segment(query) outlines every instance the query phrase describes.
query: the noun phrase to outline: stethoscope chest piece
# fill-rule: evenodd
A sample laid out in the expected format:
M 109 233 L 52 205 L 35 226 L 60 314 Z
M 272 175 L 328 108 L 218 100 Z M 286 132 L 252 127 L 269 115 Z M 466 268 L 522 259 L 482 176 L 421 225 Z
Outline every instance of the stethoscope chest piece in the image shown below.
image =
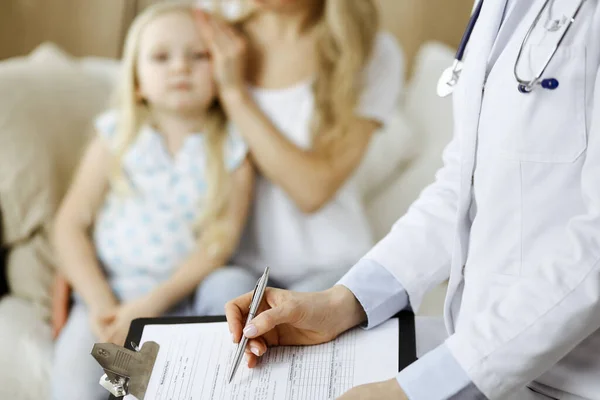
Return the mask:
M 557 79 L 553 78 L 548 78 L 550 79 L 545 79 L 540 82 L 540 85 L 545 89 L 550 90 L 554 90 L 558 88 L 559 86 L 559 82 Z M 518 90 L 520 93 L 527 94 L 532 92 L 535 86 L 535 81 L 534 83 L 527 85 L 529 84 L 524 84 L 522 83 L 518 85 Z
M 455 61 L 455 62 L 452 66 L 445 69 L 440 77 L 438 81 L 437 88 L 437 92 L 438 96 L 442 97 L 446 97 L 452 94 L 459 79 L 463 64 Z

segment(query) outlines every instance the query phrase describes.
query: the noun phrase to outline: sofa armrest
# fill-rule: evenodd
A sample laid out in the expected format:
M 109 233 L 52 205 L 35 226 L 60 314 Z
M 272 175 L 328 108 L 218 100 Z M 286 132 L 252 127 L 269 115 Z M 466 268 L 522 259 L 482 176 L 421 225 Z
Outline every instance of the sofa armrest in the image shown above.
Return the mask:
M 1 247 L 0 250 L 0 298 L 4 296 L 4 295 L 8 293 L 8 285 L 6 275 L 6 256 L 8 252 L 7 251 L 4 247 Z
M 8 250 L 6 246 L 4 245 L 3 228 L 2 214 L 0 209 L 0 298 L 4 296 L 4 295 L 8 293 L 8 286 L 6 272 L 6 265 Z

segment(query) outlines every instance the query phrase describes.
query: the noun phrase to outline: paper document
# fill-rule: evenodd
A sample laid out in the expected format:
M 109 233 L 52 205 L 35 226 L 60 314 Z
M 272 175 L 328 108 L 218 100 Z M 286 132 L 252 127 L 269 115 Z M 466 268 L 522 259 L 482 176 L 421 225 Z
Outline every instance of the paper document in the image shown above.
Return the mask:
M 248 369 L 244 359 L 230 385 L 227 381 L 227 376 L 235 351 L 226 322 L 170 325 L 145 325 L 140 345 L 147 341 L 156 341 L 160 348 L 144 400 L 309 400 L 334 399 L 356 385 L 389 379 L 395 376 L 398 370 L 398 319 L 393 319 L 370 331 L 365 331 L 359 328 L 347 332 L 330 343 L 312 346 L 274 347 L 269 349 L 255 369 Z M 136 399 L 131 395 L 124 398 L 128 400 Z

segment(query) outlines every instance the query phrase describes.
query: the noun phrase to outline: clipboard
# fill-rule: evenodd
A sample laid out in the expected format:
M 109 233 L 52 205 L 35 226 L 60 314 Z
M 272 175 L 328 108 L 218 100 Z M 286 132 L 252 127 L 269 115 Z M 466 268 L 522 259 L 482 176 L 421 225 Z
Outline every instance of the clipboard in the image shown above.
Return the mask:
M 155 354 L 153 350 L 152 342 L 145 343 L 141 350 L 137 347 L 141 339 L 145 325 L 162 325 L 199 323 L 226 322 L 225 316 L 195 316 L 193 317 L 172 317 L 144 318 L 133 320 L 130 327 L 125 343 L 124 350 L 128 352 L 133 352 L 141 356 L 144 352 L 145 361 L 150 362 L 152 366 L 158 352 L 158 347 Z M 416 353 L 415 322 L 413 311 L 404 310 L 391 317 L 398 319 L 399 327 L 399 346 L 398 371 L 402 370 L 417 360 Z M 150 377 L 151 368 L 149 372 L 142 372 L 143 376 L 139 376 L 127 375 L 133 377 L 146 381 L 141 383 L 146 385 Z M 113 400 L 122 399 L 123 395 L 118 397 L 111 394 L 107 400 Z

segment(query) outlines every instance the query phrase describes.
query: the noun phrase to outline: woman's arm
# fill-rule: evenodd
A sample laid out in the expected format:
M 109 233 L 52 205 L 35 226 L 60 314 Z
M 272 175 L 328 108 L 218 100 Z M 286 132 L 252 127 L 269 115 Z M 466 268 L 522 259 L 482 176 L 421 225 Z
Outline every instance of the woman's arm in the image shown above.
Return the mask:
M 252 198 L 254 182 L 254 171 L 250 162 L 247 158 L 232 174 L 232 195 L 227 211 L 225 223 L 231 227 L 226 242 L 221 243 L 221 248 L 215 253 L 200 245 L 196 250 L 177 270 L 170 279 L 163 283 L 150 293 L 148 299 L 153 309 L 153 314 L 160 315 L 164 313 L 195 291 L 197 287 L 206 276 L 216 269 L 224 265 L 230 258 L 236 249 L 245 225 L 249 208 Z
M 381 126 L 377 121 L 361 118 L 355 118 L 343 138 L 325 152 L 314 149 L 306 150 L 299 148 L 284 137 L 266 116 L 244 89 L 224 93 L 221 97 L 229 116 L 248 144 L 255 162 L 262 174 L 285 191 L 304 212 L 313 213 L 328 203 L 359 165 L 368 147 L 372 135 Z
M 109 150 L 105 142 L 96 136 L 88 147 L 73 181 L 58 211 L 53 230 L 53 243 L 57 253 L 59 270 L 82 298 L 92 312 L 101 313 L 117 305 L 117 301 L 107 281 L 97 260 L 96 252 L 90 237 L 90 232 L 97 212 L 102 204 L 108 185 L 106 170 L 111 158 Z
M 286 139 L 263 113 L 247 92 L 244 72 L 246 61 L 246 41 L 230 27 L 202 13 L 198 13 L 200 21 L 198 26 L 205 40 L 210 44 L 216 79 L 219 86 L 220 98 L 226 109 L 229 118 L 239 130 L 249 146 L 255 162 L 262 174 L 286 191 L 300 209 L 308 213 L 314 212 L 327 204 L 360 163 L 367 148 L 373 132 L 379 128 L 379 123 L 369 119 L 357 118 L 348 125 L 352 127 L 333 149 L 328 149 L 327 153 L 316 150 L 304 150 L 297 147 Z

